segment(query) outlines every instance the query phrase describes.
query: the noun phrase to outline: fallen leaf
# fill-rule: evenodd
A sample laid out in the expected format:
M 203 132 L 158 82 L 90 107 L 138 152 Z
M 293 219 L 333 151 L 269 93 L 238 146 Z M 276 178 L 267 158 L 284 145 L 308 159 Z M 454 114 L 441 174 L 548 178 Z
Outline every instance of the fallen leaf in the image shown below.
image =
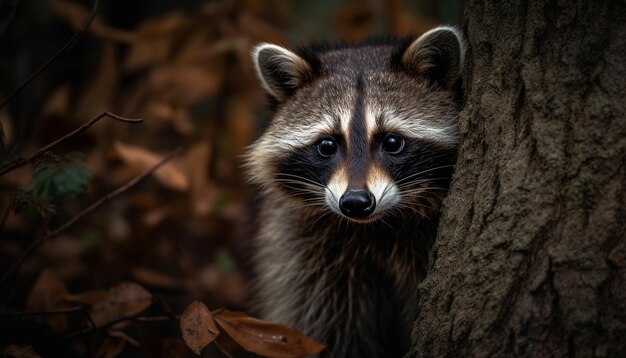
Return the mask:
M 222 84 L 223 76 L 223 61 L 219 58 L 214 58 L 207 63 L 192 65 L 188 64 L 182 65 L 168 65 L 159 67 L 152 71 L 149 77 L 148 82 L 150 88 L 161 100 L 171 102 L 175 107 L 191 105 L 216 94 Z
M 61 308 L 63 299 L 68 292 L 66 287 L 59 275 L 54 271 L 50 269 L 44 269 L 38 277 L 29 294 L 24 307 L 28 310 L 43 310 Z
M 221 268 L 216 264 L 210 264 L 198 270 L 194 281 L 198 287 L 205 289 L 206 292 L 213 292 L 222 302 L 226 302 L 232 305 L 237 305 L 244 304 L 247 298 L 246 280 L 243 274 L 237 271 L 228 271 Z
M 212 315 L 210 311 L 204 303 L 195 301 L 188 306 L 182 314 L 180 320 L 180 326 L 183 338 L 188 347 L 197 354 L 200 355 L 203 348 L 216 339 L 219 333 Z
M 117 357 L 123 352 L 126 347 L 126 341 L 122 339 L 118 338 L 110 337 L 106 337 L 103 342 L 100 348 L 95 356 L 99 358 L 112 358 Z
M 230 337 L 247 350 L 262 355 L 271 357 L 282 358 L 299 357 L 316 353 L 322 351 L 327 346 L 310 338 L 304 334 L 294 329 L 282 324 L 266 322 L 249 316 L 241 312 L 233 312 L 225 309 L 214 315 L 215 319 L 219 326 L 228 333 Z
M 157 207 L 159 208 L 152 209 L 143 215 L 143 223 L 149 228 L 153 228 L 160 224 L 164 220 L 171 214 L 169 207 Z
M 142 340 L 141 348 L 146 352 L 146 356 L 157 358 L 178 358 L 195 357 L 194 353 L 190 351 L 182 339 L 163 337 L 147 337 Z
M 141 312 L 151 305 L 152 301 L 152 295 L 140 285 L 130 282 L 124 282 L 109 289 L 107 297 L 93 306 L 90 314 L 97 327 L 122 317 L 135 315 Z
M 69 293 L 65 295 L 64 300 L 69 303 L 91 306 L 106 299 L 108 295 L 107 291 L 102 289 L 97 289 L 75 294 Z
M 109 330 L 108 332 L 108 336 L 118 338 L 134 346 L 140 346 L 140 343 L 132 337 L 125 333 L 121 331 L 117 330 Z
M 51 9 L 60 17 L 69 23 L 71 27 L 77 30 L 82 29 L 85 21 L 91 12 L 91 10 L 75 2 L 59 0 L 48 0 L 48 3 Z M 132 42 L 135 36 L 132 32 L 130 32 L 105 25 L 99 17 L 95 17 L 92 21 L 88 29 L 88 31 L 100 37 L 110 40 L 124 42 Z
M 25 310 L 30 311 L 49 310 L 67 307 L 64 299 L 68 292 L 66 287 L 59 275 L 54 271 L 46 268 L 38 277 L 27 298 L 25 305 Z M 55 332 L 59 332 L 64 331 L 67 327 L 67 316 L 63 314 L 53 314 L 46 317 L 51 326 Z
M 206 199 L 210 196 L 207 178 L 211 148 L 208 140 L 203 140 L 189 147 L 181 161 L 181 165 L 190 181 L 190 203 L 195 214 L 200 216 L 207 215 L 213 202 L 208 203 Z
M 68 84 L 63 84 L 54 90 L 50 96 L 46 100 L 41 111 L 41 117 L 49 117 L 53 116 L 58 117 L 64 117 L 68 116 L 70 112 L 72 89 Z
M 338 30 L 341 36 L 341 38 L 347 41 L 356 42 L 363 40 L 370 34 L 375 25 L 374 16 L 374 7 L 373 3 L 367 2 L 349 2 L 338 8 L 333 15 L 332 19 L 335 26 Z
M 32 346 L 19 346 L 12 344 L 1 351 L 2 357 L 13 358 L 41 358 L 35 351 Z
M 114 98 L 117 93 L 119 79 L 118 50 L 118 45 L 111 42 L 104 42 L 101 47 L 99 55 L 99 63 L 96 69 L 94 67 L 93 73 L 90 77 L 87 86 L 80 91 L 74 111 L 73 116 L 76 118 L 88 118 L 95 113 L 99 113 L 110 109 L 113 105 Z
M 278 28 L 273 24 L 263 20 L 249 11 L 243 11 L 237 20 L 238 28 L 244 33 L 246 38 L 250 39 L 252 43 L 255 43 L 263 41 L 269 42 L 280 45 L 284 45 L 288 44 L 288 40 L 285 34 L 285 32 Z
M 115 142 L 114 146 L 121 159 L 126 163 L 140 171 L 148 170 L 162 160 L 162 156 L 146 149 L 140 147 L 124 144 L 120 142 Z M 182 170 L 172 163 L 168 162 L 163 165 L 158 169 L 154 173 L 155 178 L 164 185 L 175 190 L 184 191 L 188 189 L 189 185 L 188 181 Z
M 180 290 L 185 288 L 186 286 L 184 282 L 178 278 L 153 270 L 146 268 L 141 267 L 137 267 L 132 270 L 132 275 L 134 279 L 144 284 L 162 289 L 167 289 Z
M 130 49 L 124 64 L 124 69 L 128 71 L 133 71 L 158 63 L 165 61 L 172 53 L 177 44 L 176 40 L 181 31 L 189 26 L 190 20 L 182 14 L 177 12 L 173 12 L 160 17 L 149 19 L 140 24 L 135 31 L 137 36 Z

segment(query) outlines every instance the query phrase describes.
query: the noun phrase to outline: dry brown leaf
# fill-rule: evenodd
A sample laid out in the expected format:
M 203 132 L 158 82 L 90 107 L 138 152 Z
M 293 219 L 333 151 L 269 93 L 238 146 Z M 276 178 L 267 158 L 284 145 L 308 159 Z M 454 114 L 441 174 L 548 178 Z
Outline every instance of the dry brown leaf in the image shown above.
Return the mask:
M 77 30 L 82 28 L 85 21 L 91 12 L 91 10 L 75 2 L 60 0 L 48 0 L 48 3 L 52 10 L 60 17 L 69 23 L 71 27 Z M 95 17 L 92 21 L 88 29 L 92 33 L 100 37 L 110 40 L 124 42 L 131 42 L 136 36 L 131 32 L 111 27 L 104 24 L 100 18 Z
M 82 122 L 85 118 L 89 118 L 95 113 L 100 113 L 109 110 L 113 107 L 112 103 L 115 95 L 117 95 L 117 90 L 119 79 L 119 66 L 117 62 L 118 52 L 119 46 L 111 42 L 103 42 L 99 56 L 99 63 L 88 83 L 87 87 L 81 90 L 77 102 L 73 115 L 76 118 L 80 118 Z
M 183 338 L 188 347 L 197 354 L 200 355 L 203 348 L 216 339 L 219 333 L 212 315 L 210 311 L 204 303 L 195 301 L 188 306 L 182 314 L 180 320 L 180 326 Z
M 26 301 L 25 306 L 26 310 L 43 310 L 60 308 L 64 305 L 62 303 L 65 296 L 68 292 L 66 287 L 59 275 L 54 271 L 50 269 L 45 269 L 39 276 L 34 284 Z
M 65 295 L 64 300 L 69 303 L 91 306 L 106 299 L 108 295 L 107 291 L 102 289 L 96 289 L 98 290 L 93 290 L 75 294 L 69 293 Z
M 136 30 L 137 36 L 129 51 L 128 55 L 123 66 L 125 70 L 132 71 L 165 61 L 171 54 L 173 49 L 177 44 L 175 41 L 179 32 L 189 26 L 190 20 L 182 14 L 177 12 L 174 12 L 160 17 L 153 18 L 146 21 L 139 25 Z
M 184 282 L 178 278 L 153 270 L 145 268 L 137 267 L 132 270 L 132 274 L 133 278 L 142 283 L 150 286 L 157 287 L 163 289 L 169 289 L 180 290 L 185 288 L 186 286 Z
M 101 358 L 114 358 L 119 356 L 123 352 L 126 347 L 126 341 L 122 339 L 113 337 L 106 337 L 101 346 L 99 350 L 96 354 L 96 357 Z
M 407 34 L 419 35 L 440 24 L 440 21 L 431 17 L 422 17 L 414 15 L 403 0 L 390 0 L 385 2 L 386 11 L 388 18 L 389 30 L 391 34 L 398 36 L 404 36 Z
M 220 327 L 228 333 L 230 337 L 247 350 L 265 356 L 280 358 L 284 358 L 299 357 L 316 353 L 322 351 L 327 346 L 310 338 L 304 334 L 294 329 L 282 324 L 272 323 L 259 320 L 240 312 L 234 312 L 227 310 L 223 310 L 213 316 Z
M 121 159 L 129 165 L 140 171 L 147 170 L 161 161 L 163 157 L 160 155 L 146 149 L 136 146 L 129 145 L 119 142 L 115 142 L 114 146 Z M 156 179 L 168 188 L 181 191 L 187 190 L 189 186 L 188 179 L 178 167 L 169 161 L 163 165 L 153 173 Z
M 190 351 L 182 339 L 165 337 L 147 337 L 141 341 L 142 349 L 147 353 L 146 356 L 156 358 L 180 358 L 195 357 L 194 353 Z
M 361 41 L 371 34 L 375 24 L 374 19 L 374 7 L 373 3 L 367 2 L 349 2 L 338 8 L 333 15 L 333 22 L 341 35 L 341 37 L 347 41 L 356 42 Z
M 44 117 L 52 117 L 50 116 L 63 117 L 68 116 L 70 112 L 71 99 L 72 91 L 71 87 L 67 84 L 63 84 L 56 88 L 52 93 L 47 99 L 41 111 L 41 116 Z
M 272 24 L 262 19 L 250 12 L 242 12 L 237 21 L 238 28 L 245 34 L 245 37 L 250 39 L 252 43 L 264 41 L 274 43 L 280 45 L 288 45 L 288 40 L 284 32 Z
M 238 156 L 242 155 L 245 147 L 252 142 L 255 132 L 255 127 L 257 124 L 257 110 L 254 106 L 254 101 L 252 98 L 248 98 L 241 96 L 241 99 L 235 102 L 228 112 L 228 122 L 230 126 L 230 132 L 234 140 L 232 148 L 238 151 L 234 153 Z
M 13 358 L 41 358 L 35 351 L 32 346 L 18 346 L 14 344 L 11 344 L 0 352 L 2 353 L 2 357 Z
M 246 279 L 242 273 L 237 271 L 225 271 L 216 264 L 210 264 L 198 270 L 194 281 L 196 286 L 203 289 L 207 292 L 213 293 L 223 302 L 227 302 L 234 305 L 244 304 L 248 298 L 248 293 L 246 289 Z
M 171 65 L 160 67 L 151 72 L 148 82 L 151 90 L 155 92 L 160 99 L 170 102 L 176 107 L 190 105 L 214 95 L 221 86 L 223 74 L 220 58 L 213 58 L 209 63 L 197 65 Z
M 27 298 L 25 305 L 27 311 L 49 310 L 67 307 L 64 299 L 68 292 L 66 287 L 58 274 L 54 271 L 46 268 L 38 277 Z M 54 331 L 59 332 L 64 331 L 67 327 L 67 316 L 63 314 L 46 315 Z
M 190 181 L 190 203 L 195 214 L 199 216 L 203 216 L 208 214 L 213 206 L 213 202 L 207 202 L 209 198 L 213 199 L 214 195 L 210 195 L 210 190 L 207 179 L 211 146 L 207 140 L 203 140 L 190 147 L 182 158 L 181 165 Z
M 111 337 L 118 338 L 134 346 L 140 346 L 140 343 L 135 339 L 122 331 L 116 330 L 109 330 L 107 334 Z
M 130 282 L 124 282 L 109 289 L 107 297 L 93 306 L 90 313 L 94 322 L 98 326 L 102 325 L 122 317 L 135 315 L 141 312 L 150 306 L 152 302 L 152 295 L 140 285 Z
M 153 228 L 160 224 L 164 220 L 171 215 L 170 208 L 168 207 L 162 208 L 164 207 L 159 207 L 150 210 L 144 214 L 142 220 L 145 225 L 149 228 Z

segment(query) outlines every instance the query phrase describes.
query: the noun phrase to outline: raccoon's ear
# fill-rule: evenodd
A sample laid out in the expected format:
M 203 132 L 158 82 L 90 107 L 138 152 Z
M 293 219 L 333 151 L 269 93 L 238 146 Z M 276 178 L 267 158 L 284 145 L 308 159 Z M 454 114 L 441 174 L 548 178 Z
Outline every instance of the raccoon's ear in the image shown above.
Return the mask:
M 285 99 L 296 89 L 309 79 L 313 73 L 309 63 L 294 53 L 282 47 L 267 43 L 263 43 L 256 46 L 252 51 L 252 55 L 257 74 L 265 90 L 279 102 Z
M 405 69 L 412 73 L 424 76 L 434 83 L 448 89 L 452 88 L 461 75 L 464 61 L 465 45 L 461 33 L 456 29 L 452 27 L 443 26 L 429 30 L 411 43 L 403 53 L 401 59 L 403 65 Z

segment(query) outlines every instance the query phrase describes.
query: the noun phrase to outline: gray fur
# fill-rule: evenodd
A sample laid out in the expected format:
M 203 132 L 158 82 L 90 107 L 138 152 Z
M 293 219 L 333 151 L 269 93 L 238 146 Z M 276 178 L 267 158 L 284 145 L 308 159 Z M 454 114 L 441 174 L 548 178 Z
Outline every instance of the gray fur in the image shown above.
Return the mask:
M 256 262 L 259 309 L 263 318 L 287 324 L 330 346 L 320 357 L 378 357 L 401 356 L 407 347 L 411 324 L 416 315 L 417 287 L 425 272 L 428 251 L 435 235 L 441 201 L 445 193 L 425 189 L 405 194 L 400 190 L 382 190 L 383 194 L 397 196 L 381 214 L 383 220 L 362 224 L 343 217 L 332 206 L 338 195 L 329 192 L 327 184 L 315 185 L 298 178 L 314 198 L 306 201 L 285 191 L 279 168 L 295 151 L 315 144 L 321 135 L 339 133 L 345 137 L 357 95 L 356 80 L 363 81 L 368 133 L 393 132 L 408 138 L 432 143 L 453 153 L 458 142 L 457 116 L 459 110 L 452 84 L 459 78 L 464 48 L 457 31 L 448 27 L 427 32 L 428 37 L 406 44 L 406 52 L 398 54 L 405 67 L 400 69 L 392 66 L 394 54 L 400 50 L 397 44 L 378 44 L 313 51 L 317 64 L 307 61 L 308 55 L 288 51 L 287 68 L 305 68 L 307 75 L 298 77 L 292 82 L 271 78 L 273 71 L 264 71 L 267 60 L 257 55 L 265 49 L 277 50 L 266 44 L 258 46 L 254 53 L 257 70 L 265 87 L 278 103 L 271 125 L 249 150 L 246 164 L 251 181 L 262 189 Z M 444 84 L 429 81 L 423 71 L 434 66 L 429 53 L 447 54 L 450 66 Z M 294 87 L 291 93 L 288 88 L 271 85 L 281 82 Z M 340 161 L 334 171 L 346 170 L 346 163 Z M 452 30 L 457 41 L 456 50 L 449 34 Z M 428 52 L 419 46 L 419 40 L 428 45 Z M 384 186 L 391 188 L 400 187 L 391 181 Z M 446 50 L 437 51 L 439 43 Z

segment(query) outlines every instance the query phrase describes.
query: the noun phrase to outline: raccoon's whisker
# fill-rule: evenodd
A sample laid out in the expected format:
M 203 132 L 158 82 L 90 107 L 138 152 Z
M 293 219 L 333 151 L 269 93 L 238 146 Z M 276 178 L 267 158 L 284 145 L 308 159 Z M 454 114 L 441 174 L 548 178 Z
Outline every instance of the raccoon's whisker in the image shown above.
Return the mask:
M 414 181 L 406 182 L 396 186 L 400 189 L 411 186 L 416 186 L 421 185 L 425 183 L 433 182 L 437 180 L 444 180 L 451 179 L 451 177 L 439 177 L 435 178 L 432 178 L 422 179 Z
M 285 180 L 279 179 L 281 180 L 276 180 L 276 183 L 283 184 L 296 184 L 302 186 L 306 188 L 311 188 L 314 190 L 320 191 L 319 190 L 320 188 L 324 188 L 320 186 L 318 186 L 312 185 L 312 184 L 295 180 Z
M 318 182 L 308 178 L 292 174 L 282 173 L 280 173 L 276 176 L 281 177 L 286 177 L 295 178 L 312 184 L 317 186 L 324 187 L 324 185 Z
M 323 207 L 323 204 L 321 203 L 309 203 L 311 204 L 306 204 L 293 207 L 299 209 L 305 208 L 314 207 Z
M 260 182 L 264 184 L 269 183 L 275 184 L 278 183 L 278 184 L 285 183 L 292 183 L 299 184 L 299 185 L 312 187 L 316 189 L 323 186 L 317 185 L 315 185 L 310 183 L 297 180 L 289 179 L 266 179 Z
M 323 218 L 330 214 L 332 212 L 328 210 L 326 210 L 324 214 L 323 214 L 314 221 L 311 225 L 313 226 L 319 221 Z
M 380 219 L 382 223 L 383 223 L 393 230 L 396 231 L 394 230 L 398 230 L 397 229 L 393 227 L 393 226 L 388 223 L 381 217 Z
M 415 208 L 407 204 L 399 203 L 397 204 L 399 208 L 403 208 L 415 210 Z M 431 207 L 426 205 L 425 205 L 414 202 L 410 205 L 415 205 L 420 207 L 427 208 L 427 209 Z M 421 199 L 419 196 L 417 199 Z
M 291 186 L 285 183 L 280 183 L 280 182 L 278 183 L 282 185 L 285 187 L 293 190 L 297 192 L 304 193 L 311 193 L 317 195 L 319 195 L 319 192 L 304 188 L 302 188 Z
M 430 191 L 446 190 L 444 188 L 438 187 L 415 187 L 417 188 L 404 189 L 400 191 L 401 196 L 402 195 L 406 195 L 419 194 L 426 193 Z
M 399 184 L 406 181 L 407 180 L 412 178 L 423 174 L 431 171 L 441 169 L 450 167 L 454 167 L 454 165 L 443 165 L 445 166 L 441 166 L 432 168 L 409 175 L 397 181 L 397 184 Z

